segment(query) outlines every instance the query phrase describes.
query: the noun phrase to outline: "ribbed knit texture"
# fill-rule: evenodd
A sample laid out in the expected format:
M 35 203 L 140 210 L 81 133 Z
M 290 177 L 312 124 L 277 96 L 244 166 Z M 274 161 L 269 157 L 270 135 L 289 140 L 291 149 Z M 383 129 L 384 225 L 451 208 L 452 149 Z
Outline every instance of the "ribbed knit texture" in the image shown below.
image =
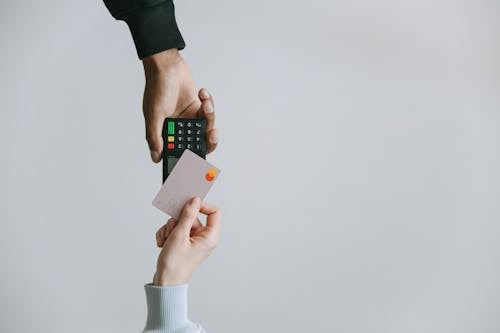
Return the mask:
M 148 312 L 146 325 L 143 332 L 148 333 L 201 333 L 206 331 L 198 324 L 194 324 L 187 319 L 187 295 L 188 285 L 171 286 L 167 287 L 161 287 L 148 284 L 145 288 Z

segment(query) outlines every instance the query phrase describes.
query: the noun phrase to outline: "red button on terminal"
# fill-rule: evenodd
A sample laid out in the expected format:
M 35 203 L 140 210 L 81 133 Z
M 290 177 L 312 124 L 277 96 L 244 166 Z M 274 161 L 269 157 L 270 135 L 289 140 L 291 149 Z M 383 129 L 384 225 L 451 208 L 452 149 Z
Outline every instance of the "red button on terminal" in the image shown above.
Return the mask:
M 172 143 L 168 143 L 167 148 L 170 149 L 174 149 L 174 144 Z

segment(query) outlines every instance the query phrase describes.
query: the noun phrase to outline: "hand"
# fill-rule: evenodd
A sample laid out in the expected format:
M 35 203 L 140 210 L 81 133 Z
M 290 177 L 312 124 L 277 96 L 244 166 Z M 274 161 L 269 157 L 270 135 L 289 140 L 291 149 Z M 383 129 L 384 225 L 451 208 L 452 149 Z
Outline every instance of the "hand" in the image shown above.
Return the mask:
M 196 269 L 208 256 L 215 248 L 217 244 L 220 225 L 220 212 L 218 208 L 205 202 L 201 203 L 200 198 L 192 198 L 184 207 L 178 221 L 172 218 L 161 228 L 157 231 L 156 236 L 157 246 L 162 248 L 157 263 L 157 269 L 153 281 L 155 285 L 163 286 L 172 285 L 178 285 L 187 283 L 193 273 Z M 198 218 L 198 212 L 207 215 L 206 224 L 204 227 Z
M 206 89 L 201 89 L 197 94 L 192 76 L 187 63 L 180 55 L 177 49 L 169 49 L 143 59 L 146 81 L 143 100 L 143 110 L 146 128 L 146 137 L 150 150 L 152 160 L 157 163 L 161 160 L 163 148 L 162 130 L 165 118 L 170 117 L 197 118 L 207 118 L 207 154 L 216 149 L 218 139 L 215 124 L 214 105 L 212 97 Z

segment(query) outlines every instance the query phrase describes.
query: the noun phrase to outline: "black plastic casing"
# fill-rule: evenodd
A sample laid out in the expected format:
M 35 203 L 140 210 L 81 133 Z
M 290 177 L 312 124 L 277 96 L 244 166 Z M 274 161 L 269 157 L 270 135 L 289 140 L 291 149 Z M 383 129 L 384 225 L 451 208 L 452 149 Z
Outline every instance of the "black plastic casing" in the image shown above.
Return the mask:
M 162 134 L 164 145 L 162 154 L 163 172 L 163 181 L 164 183 L 169 174 L 168 161 L 173 158 L 179 159 L 185 149 L 189 149 L 202 158 L 206 159 L 207 142 L 206 135 L 206 119 L 200 118 L 166 118 L 163 127 Z M 174 122 L 174 129 L 169 131 L 169 122 Z M 173 136 L 175 141 L 171 142 L 167 140 L 169 136 Z M 169 150 L 169 144 L 173 144 L 174 148 Z M 195 132 L 194 133 L 188 134 L 189 129 Z M 192 142 L 187 140 L 192 137 Z M 191 144 L 191 148 L 187 148 L 189 144 Z M 200 130 L 200 135 L 196 134 Z M 192 124 L 191 127 L 187 125 Z

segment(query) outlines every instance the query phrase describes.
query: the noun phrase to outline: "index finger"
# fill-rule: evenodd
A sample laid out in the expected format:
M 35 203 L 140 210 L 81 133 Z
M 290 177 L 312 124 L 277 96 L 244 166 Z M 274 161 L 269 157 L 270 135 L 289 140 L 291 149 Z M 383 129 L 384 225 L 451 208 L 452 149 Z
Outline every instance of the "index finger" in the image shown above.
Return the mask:
M 199 91 L 199 97 L 201 102 L 201 106 L 198 113 L 198 118 L 205 118 L 207 121 L 207 126 L 206 130 L 209 131 L 215 127 L 215 123 L 214 104 L 213 97 L 209 93 L 207 89 L 204 88 Z

